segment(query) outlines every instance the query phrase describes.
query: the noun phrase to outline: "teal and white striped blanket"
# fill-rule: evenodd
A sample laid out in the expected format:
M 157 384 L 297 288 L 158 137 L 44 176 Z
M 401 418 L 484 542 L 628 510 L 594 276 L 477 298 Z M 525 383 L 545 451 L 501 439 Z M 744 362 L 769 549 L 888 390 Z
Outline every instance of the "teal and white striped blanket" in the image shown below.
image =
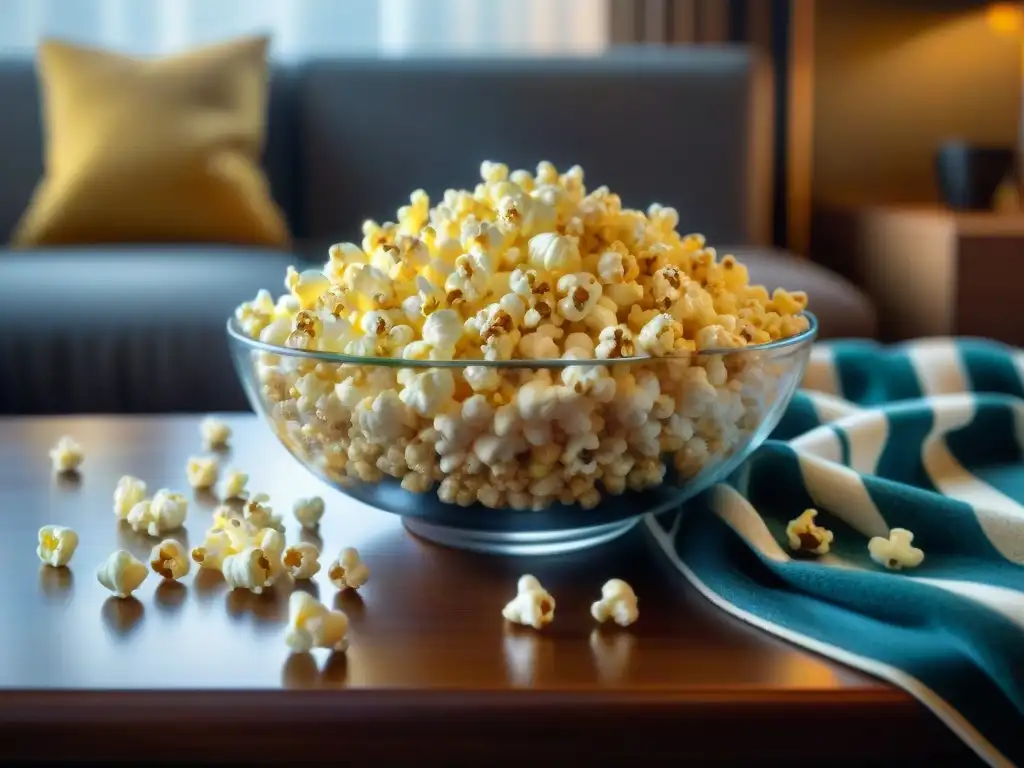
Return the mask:
M 1024 352 L 986 341 L 935 339 L 888 347 L 859 340 L 817 345 L 801 389 L 772 436 L 739 471 L 682 511 L 647 520 L 654 537 L 691 583 L 718 606 L 753 625 L 901 687 L 922 702 L 991 765 L 1024 765 Z M 890 572 L 870 559 L 867 541 L 894 528 L 909 528 L 926 557 L 918 568 Z M 816 522 L 835 533 L 830 553 L 817 559 L 793 558 L 787 543 L 786 524 L 810 506 L 820 510 Z

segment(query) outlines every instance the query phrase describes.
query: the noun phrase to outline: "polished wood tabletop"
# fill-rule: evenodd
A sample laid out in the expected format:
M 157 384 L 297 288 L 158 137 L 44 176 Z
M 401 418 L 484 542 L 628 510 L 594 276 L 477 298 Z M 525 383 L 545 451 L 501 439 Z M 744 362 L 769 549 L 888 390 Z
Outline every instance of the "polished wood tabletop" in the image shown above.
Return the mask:
M 202 453 L 198 416 L 21 418 L 0 421 L 0 757 L 209 758 L 288 760 L 315 756 L 371 760 L 398 755 L 477 761 L 496 757 L 668 756 L 675 749 L 674 761 L 815 764 L 827 750 L 831 763 L 861 764 L 880 749 L 891 759 L 964 755 L 943 728 L 905 693 L 756 631 L 710 606 L 666 563 L 642 526 L 604 547 L 566 556 L 512 559 L 445 549 L 414 538 L 393 515 L 364 506 L 325 486 L 289 456 L 255 415 L 225 416 L 235 432 L 220 464 L 249 472 L 251 491 L 265 491 L 286 522 L 289 542 L 305 536 L 322 548 L 325 563 L 344 546 L 356 546 L 371 569 L 371 580 L 357 593 L 337 593 L 321 571 L 309 588 L 351 618 L 349 652 L 290 656 L 283 639 L 290 586 L 279 586 L 262 595 L 228 590 L 219 573 L 194 571 L 180 583 L 162 582 L 152 573 L 131 599 L 112 598 L 96 580 L 96 568 L 114 549 L 125 548 L 145 561 L 156 539 L 134 533 L 113 515 L 112 496 L 118 477 L 128 473 L 191 498 L 187 526 L 173 537 L 193 546 L 209 527 L 216 498 L 187 488 L 186 460 Z M 535 574 L 557 600 L 556 620 L 542 631 L 507 626 L 500 613 L 521 574 Z M 641 619 L 628 629 L 597 627 L 588 612 L 606 579 L 626 579 L 639 594 Z M 48 524 L 70 526 L 80 534 L 80 544 L 68 569 L 43 567 L 35 554 L 37 529 Z M 86 458 L 77 476 L 53 475 L 47 451 L 65 433 L 82 443 Z M 321 494 L 328 506 L 317 536 L 304 535 L 289 512 L 295 498 Z

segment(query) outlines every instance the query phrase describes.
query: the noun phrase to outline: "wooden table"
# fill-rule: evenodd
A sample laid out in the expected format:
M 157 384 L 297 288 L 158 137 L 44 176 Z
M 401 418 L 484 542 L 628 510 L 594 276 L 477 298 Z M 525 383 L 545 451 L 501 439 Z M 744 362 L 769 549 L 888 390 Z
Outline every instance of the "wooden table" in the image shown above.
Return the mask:
M 186 490 L 185 459 L 201 452 L 197 417 L 0 419 L 0 747 L 0 759 L 82 756 L 99 759 L 379 760 L 400 757 L 486 765 L 496 756 L 519 759 L 662 756 L 673 761 L 808 764 L 863 764 L 883 746 L 886 760 L 969 759 L 952 736 L 906 694 L 748 628 L 705 603 L 661 558 L 643 527 L 597 551 L 519 561 L 437 548 L 408 535 L 396 517 L 359 505 L 318 482 L 287 455 L 254 416 L 232 416 L 233 449 L 221 464 L 249 471 L 253 491 L 265 490 L 281 512 L 297 497 L 321 493 L 329 506 L 320 531 L 326 557 L 345 545 L 358 546 L 373 573 L 359 595 L 338 595 L 320 576 L 315 582 L 322 600 L 349 613 L 352 642 L 348 655 L 289 656 L 282 639 L 288 588 L 267 593 L 229 592 L 218 574 L 193 572 L 182 584 L 161 583 L 152 573 L 133 599 L 112 599 L 96 581 L 95 568 L 116 547 L 146 558 L 155 540 L 132 533 L 112 515 L 112 491 L 119 476 L 131 473 L 158 487 Z M 556 622 L 543 632 L 506 627 L 499 613 L 523 571 L 537 575 L 558 600 Z M 629 580 L 641 598 L 641 619 L 628 630 L 596 630 L 587 610 L 604 580 L 614 576 Z M 48 523 L 72 526 L 80 533 L 81 544 L 68 570 L 40 566 L 34 551 L 37 528 Z M 52 476 L 46 451 L 64 433 L 83 443 L 87 458 L 78 479 Z M 192 493 L 185 541 L 197 542 L 206 530 L 215 498 Z M 289 539 L 300 535 L 294 520 L 288 519 Z

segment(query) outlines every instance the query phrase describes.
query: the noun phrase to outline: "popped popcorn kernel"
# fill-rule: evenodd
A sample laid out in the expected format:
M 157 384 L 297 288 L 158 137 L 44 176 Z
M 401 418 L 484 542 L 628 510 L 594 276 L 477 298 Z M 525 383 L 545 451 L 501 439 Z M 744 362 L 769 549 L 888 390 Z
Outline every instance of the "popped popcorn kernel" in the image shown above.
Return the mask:
M 49 525 L 41 528 L 38 533 L 38 541 L 37 554 L 42 563 L 52 567 L 62 567 L 69 564 L 77 548 L 79 541 L 78 534 L 70 528 L 62 526 Z
M 195 489 L 200 490 L 209 489 L 216 484 L 219 473 L 219 464 L 217 458 L 207 457 L 190 457 L 186 467 L 187 478 L 190 486 Z
M 137 504 L 145 499 L 147 490 L 147 484 L 140 479 L 126 474 L 120 478 L 114 490 L 113 503 L 115 516 L 121 520 L 127 519 L 129 513 Z
M 307 593 L 302 591 L 294 591 L 289 598 L 289 613 L 285 636 L 285 645 L 294 653 L 307 653 L 315 648 L 327 648 L 343 652 L 348 649 L 348 618 L 344 612 L 331 610 Z
M 166 489 L 160 489 L 152 499 L 144 499 L 133 506 L 126 517 L 128 523 L 134 531 L 156 537 L 183 527 L 187 513 L 188 503 L 184 496 Z
M 296 580 L 306 580 L 311 579 L 322 569 L 319 560 L 320 553 L 317 547 L 309 543 L 302 542 L 287 547 L 283 552 L 282 560 L 284 567 L 292 578 Z
M 200 423 L 199 427 L 204 450 L 214 450 L 221 449 L 227 446 L 232 433 L 230 426 L 225 422 L 215 417 L 210 416 L 204 418 Z
M 259 595 L 266 587 L 270 586 L 272 581 L 271 564 L 263 550 L 257 547 L 250 546 L 235 554 L 231 554 L 223 559 L 221 570 L 229 589 L 247 589 Z
M 869 553 L 872 560 L 890 570 L 899 570 L 915 568 L 923 562 L 925 555 L 922 550 L 912 545 L 914 534 L 907 529 L 899 528 L 892 528 L 888 537 L 873 537 L 869 540 L 868 547 Z
M 182 544 L 173 539 L 166 539 L 153 547 L 150 557 L 150 567 L 152 571 L 166 580 L 175 581 L 179 580 L 188 574 L 191 568 L 191 559 Z
M 339 590 L 352 589 L 358 589 L 366 583 L 370 574 L 368 566 L 363 562 L 358 552 L 355 548 L 348 547 L 343 549 L 336 560 L 328 567 L 328 577 L 332 585 Z
M 818 555 L 828 554 L 834 535 L 830 530 L 818 525 L 814 521 L 818 513 L 817 509 L 807 509 L 798 517 L 787 524 L 786 533 L 789 545 L 793 551 Z
M 296 500 L 293 506 L 293 514 L 303 529 L 310 530 L 315 530 L 319 525 L 320 521 L 324 514 L 325 510 L 325 504 L 321 497 L 316 496 L 308 498 L 301 498 Z
M 206 535 L 202 543 L 191 550 L 190 557 L 202 569 L 221 571 L 223 566 L 224 559 L 228 556 L 235 553 L 230 536 L 224 530 L 210 530 Z
M 234 469 L 228 471 L 224 479 L 224 486 L 222 496 L 223 499 L 242 499 L 246 498 L 248 494 L 246 488 L 249 478 L 248 474 Z
M 540 629 L 554 621 L 555 599 L 544 589 L 536 578 L 530 575 L 524 575 L 517 581 L 517 595 L 503 608 L 502 615 L 509 622 Z
M 635 622 L 639 616 L 638 607 L 638 600 L 632 587 L 627 583 L 619 579 L 611 579 L 602 586 L 601 599 L 591 605 L 591 614 L 596 621 L 603 623 L 610 620 L 622 627 L 628 626 Z
M 84 451 L 81 445 L 71 436 L 61 436 L 54 447 L 50 449 L 49 454 L 54 472 L 61 473 L 76 472 L 84 461 Z
M 97 571 L 97 581 L 115 596 L 123 599 L 128 597 L 141 585 L 148 575 L 148 567 L 125 550 L 117 550 L 109 556 Z

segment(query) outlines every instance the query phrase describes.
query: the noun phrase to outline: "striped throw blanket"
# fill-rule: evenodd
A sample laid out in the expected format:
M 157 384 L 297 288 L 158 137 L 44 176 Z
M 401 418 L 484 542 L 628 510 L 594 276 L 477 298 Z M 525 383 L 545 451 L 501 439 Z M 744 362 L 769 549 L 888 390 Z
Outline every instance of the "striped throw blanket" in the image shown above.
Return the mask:
M 816 346 L 803 385 L 774 434 L 739 471 L 682 510 L 646 521 L 656 540 L 689 581 L 716 605 L 757 627 L 890 682 L 915 696 L 992 766 L 1024 765 L 1024 353 L 986 340 L 934 339 L 887 347 L 872 342 L 844 341 Z M 907 529 L 925 558 L 918 566 L 893 571 L 870 556 L 868 542 L 875 537 L 887 538 L 893 529 Z M 786 524 L 810 507 L 819 510 L 814 522 L 834 534 L 827 555 L 796 557 L 790 546 Z

